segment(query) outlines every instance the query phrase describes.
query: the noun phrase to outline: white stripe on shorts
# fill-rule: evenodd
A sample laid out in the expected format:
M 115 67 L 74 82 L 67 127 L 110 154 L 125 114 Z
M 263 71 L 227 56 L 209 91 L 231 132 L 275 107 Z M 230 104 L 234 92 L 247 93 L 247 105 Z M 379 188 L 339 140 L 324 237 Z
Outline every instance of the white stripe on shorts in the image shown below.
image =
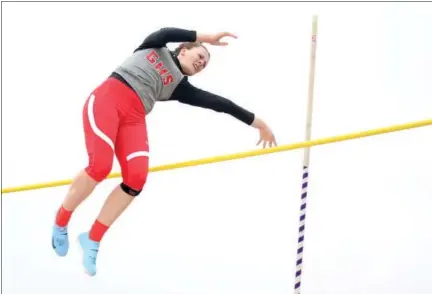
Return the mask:
M 88 106 L 88 117 L 90 124 L 91 128 L 95 134 L 108 144 L 111 148 L 113 151 L 114 149 L 114 145 L 111 139 L 98 128 L 95 121 L 94 110 L 94 102 L 95 98 L 94 94 L 92 94 L 89 101 Z
M 126 161 L 128 161 L 134 158 L 144 156 L 149 157 L 149 152 L 147 151 L 136 151 L 138 152 L 134 152 L 128 155 L 126 159 L 128 160 Z

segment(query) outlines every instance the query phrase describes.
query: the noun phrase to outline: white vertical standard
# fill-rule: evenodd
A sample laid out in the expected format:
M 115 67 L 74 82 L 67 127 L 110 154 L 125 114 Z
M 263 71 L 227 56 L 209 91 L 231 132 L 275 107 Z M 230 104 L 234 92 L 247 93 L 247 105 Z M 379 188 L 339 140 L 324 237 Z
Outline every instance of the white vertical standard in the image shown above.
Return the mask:
M 294 288 L 295 290 L 295 294 L 300 294 L 303 259 L 304 236 L 305 232 L 306 204 L 309 174 L 308 167 L 309 169 L 310 147 L 304 148 L 303 171 L 303 175 L 300 212 L 299 223 L 297 254 L 296 263 L 295 284 Z M 318 16 L 313 16 L 312 26 L 311 45 L 310 59 L 309 82 L 308 96 L 306 128 L 305 141 L 311 141 L 312 114 L 313 110 L 314 82 L 315 78 L 315 62 L 317 38 L 317 32 Z

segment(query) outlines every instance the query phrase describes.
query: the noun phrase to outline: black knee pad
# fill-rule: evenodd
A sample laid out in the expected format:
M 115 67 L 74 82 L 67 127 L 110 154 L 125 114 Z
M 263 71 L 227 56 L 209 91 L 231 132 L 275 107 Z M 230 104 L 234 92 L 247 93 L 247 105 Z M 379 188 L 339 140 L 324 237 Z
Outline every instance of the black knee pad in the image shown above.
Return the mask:
M 141 192 L 143 190 L 135 190 L 126 185 L 127 184 L 121 183 L 120 186 L 124 192 L 130 195 L 136 197 L 134 196 L 138 196 Z

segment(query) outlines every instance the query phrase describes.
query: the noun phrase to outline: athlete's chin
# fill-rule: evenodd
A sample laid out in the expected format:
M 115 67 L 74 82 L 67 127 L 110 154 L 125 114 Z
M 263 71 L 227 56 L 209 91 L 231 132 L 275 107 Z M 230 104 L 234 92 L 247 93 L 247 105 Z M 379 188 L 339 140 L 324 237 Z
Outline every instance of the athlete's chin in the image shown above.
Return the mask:
M 192 67 L 193 68 L 189 68 L 186 72 L 186 73 L 188 76 L 192 76 L 198 73 L 198 71 L 196 70 Z

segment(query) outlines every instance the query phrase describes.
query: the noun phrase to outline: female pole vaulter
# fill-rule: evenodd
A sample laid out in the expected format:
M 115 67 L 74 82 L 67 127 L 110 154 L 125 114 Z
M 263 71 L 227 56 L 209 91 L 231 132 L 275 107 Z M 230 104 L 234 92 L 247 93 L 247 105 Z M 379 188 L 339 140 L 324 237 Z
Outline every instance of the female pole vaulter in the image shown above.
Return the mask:
M 68 225 L 72 214 L 83 201 L 90 195 L 97 185 L 107 177 L 112 169 L 114 154 L 118 160 L 121 168 L 122 181 L 108 196 L 100 212 L 89 231 L 79 234 L 78 240 L 83 253 L 82 263 L 86 273 L 93 277 L 96 273 L 96 261 L 101 240 L 108 229 L 141 192 L 146 182 L 149 168 L 149 147 L 147 135 L 146 116 L 150 113 L 156 102 L 165 101 L 175 101 L 228 114 L 242 122 L 259 130 L 260 138 L 257 144 L 263 143 L 263 147 L 276 145 L 275 137 L 266 123 L 251 112 L 237 105 L 228 99 L 195 87 L 189 83 L 188 76 L 193 76 L 206 68 L 210 59 L 210 53 L 202 43 L 219 46 L 229 45 L 222 38 L 227 37 L 238 38 L 234 35 L 227 32 L 213 34 L 202 34 L 195 31 L 176 28 L 163 28 L 149 35 L 135 51 L 101 84 L 90 94 L 85 103 L 82 115 L 84 124 L 85 142 L 88 155 L 88 165 L 76 175 L 62 204 L 57 213 L 52 233 L 52 247 L 59 256 L 65 256 L 69 250 Z M 171 42 L 181 43 L 173 53 L 166 45 Z

